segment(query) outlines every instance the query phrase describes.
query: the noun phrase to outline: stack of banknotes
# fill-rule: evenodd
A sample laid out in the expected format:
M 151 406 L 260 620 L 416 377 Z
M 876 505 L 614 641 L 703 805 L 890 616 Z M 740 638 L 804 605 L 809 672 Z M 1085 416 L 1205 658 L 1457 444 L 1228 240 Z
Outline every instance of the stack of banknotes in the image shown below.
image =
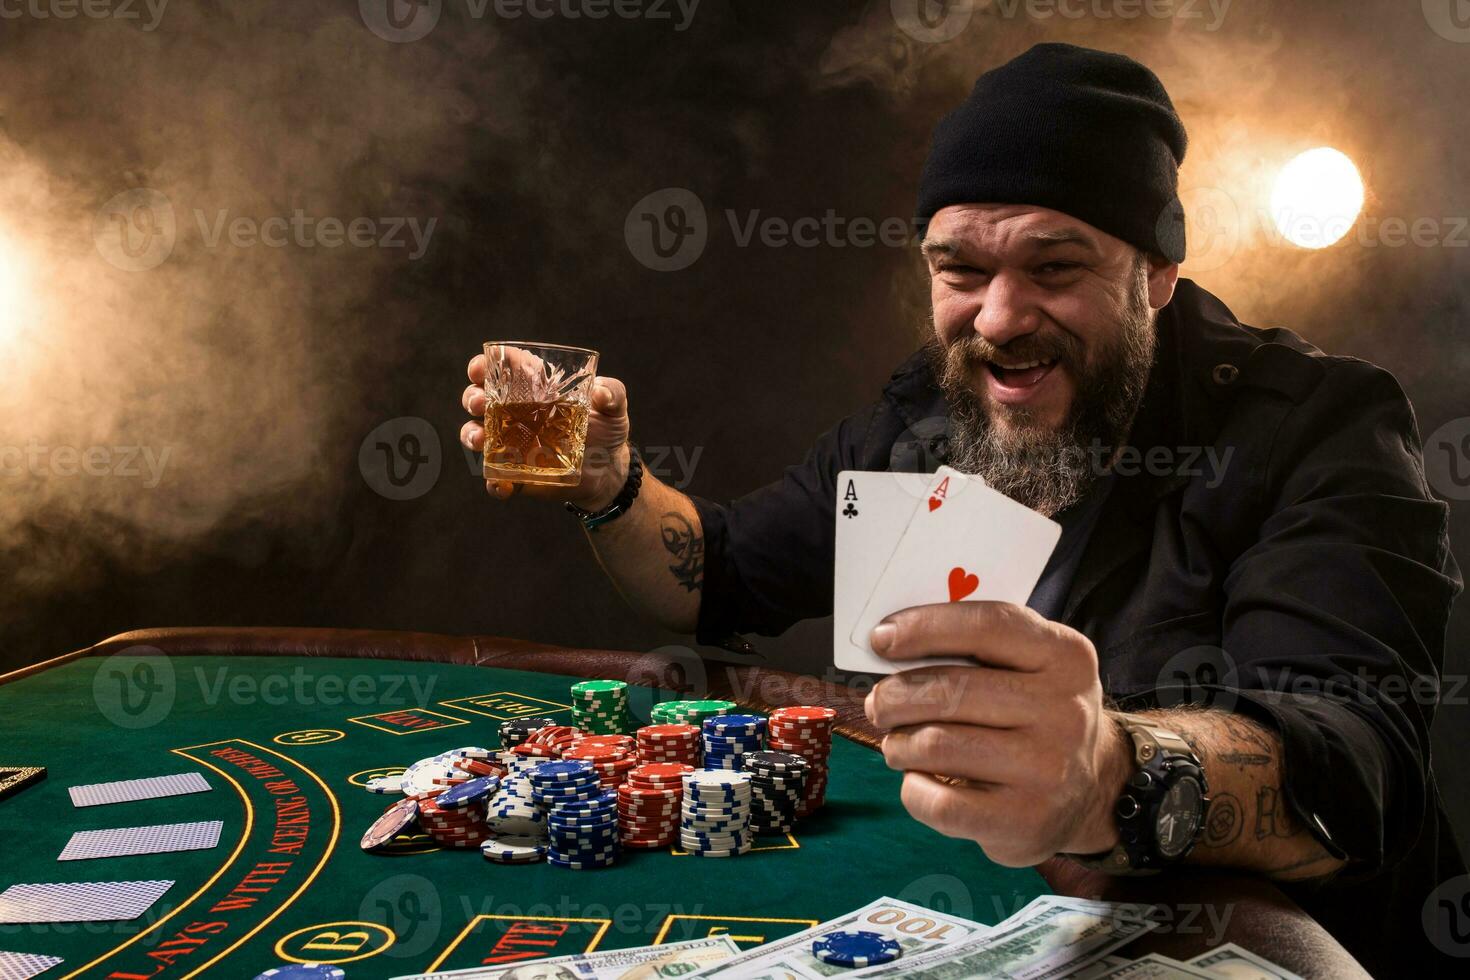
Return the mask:
M 1185 963 L 1155 953 L 1133 960 L 1113 952 L 1158 925 L 1143 907 L 1044 895 L 993 927 L 891 898 L 881 898 L 861 908 L 807 930 L 744 951 L 726 935 L 662 945 L 589 952 L 500 967 L 483 967 L 402 977 L 396 980 L 427 980 L 452 977 L 479 980 L 688 980 L 816 980 L 835 976 L 905 980 L 970 980 L 974 978 L 1014 978 L 1018 980 L 1222 980 L 1300 980 L 1293 974 L 1234 944 L 1219 945 Z M 843 968 L 821 961 L 813 954 L 813 940 L 833 931 L 870 931 L 886 934 L 902 946 L 902 953 L 890 962 L 862 968 Z

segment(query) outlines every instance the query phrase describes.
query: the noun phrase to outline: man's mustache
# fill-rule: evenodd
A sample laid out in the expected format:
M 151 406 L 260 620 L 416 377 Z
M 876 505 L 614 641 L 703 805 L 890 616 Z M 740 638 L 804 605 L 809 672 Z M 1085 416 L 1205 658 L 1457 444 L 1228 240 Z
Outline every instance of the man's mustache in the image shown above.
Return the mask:
M 1036 332 L 1019 337 L 1003 345 L 996 345 L 977 333 L 963 336 L 948 347 L 945 356 L 952 371 L 963 371 L 992 363 L 1007 365 L 1020 364 L 1035 360 L 1057 360 L 1060 364 L 1080 363 L 1083 354 L 1081 342 L 1065 333 L 1046 333 Z

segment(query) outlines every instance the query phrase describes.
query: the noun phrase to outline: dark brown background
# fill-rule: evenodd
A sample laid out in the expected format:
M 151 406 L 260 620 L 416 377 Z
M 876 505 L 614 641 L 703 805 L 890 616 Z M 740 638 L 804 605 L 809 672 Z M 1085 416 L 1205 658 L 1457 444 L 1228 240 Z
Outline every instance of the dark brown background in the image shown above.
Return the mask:
M 894 365 L 914 347 L 926 295 L 909 248 L 739 246 L 725 216 L 906 218 L 930 127 L 983 70 L 1041 40 L 1065 40 L 1132 53 L 1160 73 L 1192 134 L 1182 179 L 1191 213 L 1192 257 L 1182 268 L 1254 324 L 1290 326 L 1326 349 L 1366 357 L 1394 371 L 1414 399 L 1425 436 L 1465 415 L 1467 252 L 1463 95 L 1470 80 L 1470 45 L 1418 3 L 1254 2 L 1178 4 L 1175 18 L 1041 15 L 1051 7 L 977 3 L 956 38 L 926 43 L 901 28 L 903 3 L 700 3 L 685 30 L 673 19 L 472 16 L 465 0 L 449 0 L 426 38 L 392 44 L 371 32 L 357 3 L 173 2 L 159 20 L 21 15 L 0 20 L 0 250 L 13 282 L 0 328 L 8 384 L 0 397 L 0 446 L 145 447 L 171 455 L 157 487 L 127 475 L 74 476 L 53 463 L 0 473 L 0 668 L 36 661 L 133 627 L 203 624 L 291 624 L 507 634 L 560 643 L 646 650 L 687 640 L 638 623 L 602 577 L 571 518 L 551 506 L 491 504 L 456 444 L 465 361 L 488 337 L 528 336 L 594 346 L 631 391 L 635 442 L 699 454 L 688 490 L 724 499 L 775 478 L 828 425 L 872 399 Z M 1394 247 L 1360 230 L 1339 246 L 1313 253 L 1274 242 L 1257 220 L 1272 173 L 1296 152 L 1324 143 L 1349 153 L 1365 173 L 1371 218 L 1434 219 L 1439 242 Z M 315 216 L 436 218 L 427 253 L 411 261 L 404 248 L 240 247 L 206 241 L 195 214 L 262 219 L 298 208 Z M 641 264 L 623 236 L 628 211 L 644 196 L 671 186 L 693 191 L 708 213 L 708 245 L 688 269 L 658 273 Z M 117 194 L 141 187 L 166 195 L 179 222 L 171 255 L 152 270 L 107 263 L 93 238 L 98 211 Z M 383 497 L 381 468 L 358 463 L 368 433 L 426 419 L 425 452 L 441 472 L 409 500 Z M 1450 635 L 1446 693 L 1436 730 L 1444 786 L 1466 826 L 1470 778 L 1445 761 L 1466 736 L 1468 611 L 1460 607 Z M 829 631 L 818 621 L 760 646 L 774 662 L 819 673 L 830 667 Z M 1454 502 L 1456 552 L 1470 554 L 1470 511 Z

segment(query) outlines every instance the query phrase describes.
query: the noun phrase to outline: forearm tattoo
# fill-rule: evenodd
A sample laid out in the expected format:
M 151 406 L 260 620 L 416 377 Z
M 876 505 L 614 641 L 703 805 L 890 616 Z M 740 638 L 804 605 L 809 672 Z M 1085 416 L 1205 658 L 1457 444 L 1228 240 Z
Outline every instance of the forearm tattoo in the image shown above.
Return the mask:
M 667 567 L 675 578 L 689 593 L 702 589 L 704 561 L 704 540 L 702 535 L 696 533 L 690 521 L 678 512 L 671 511 L 661 515 L 661 531 L 664 547 L 677 560 Z

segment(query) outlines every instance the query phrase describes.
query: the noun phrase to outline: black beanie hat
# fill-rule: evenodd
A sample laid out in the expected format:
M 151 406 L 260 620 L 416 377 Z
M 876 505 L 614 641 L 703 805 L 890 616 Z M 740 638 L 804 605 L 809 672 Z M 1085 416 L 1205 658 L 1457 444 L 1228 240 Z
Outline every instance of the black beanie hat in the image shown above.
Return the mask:
M 937 124 L 920 183 L 917 216 L 921 231 L 940 208 L 960 203 L 1005 203 L 1041 206 L 1069 214 L 1137 247 L 1179 262 L 1185 257 L 1184 217 L 1177 196 L 1177 168 L 1185 156 L 1187 134 L 1161 82 L 1149 68 L 1126 56 L 1060 43 L 1045 43 L 980 76 L 967 100 Z

